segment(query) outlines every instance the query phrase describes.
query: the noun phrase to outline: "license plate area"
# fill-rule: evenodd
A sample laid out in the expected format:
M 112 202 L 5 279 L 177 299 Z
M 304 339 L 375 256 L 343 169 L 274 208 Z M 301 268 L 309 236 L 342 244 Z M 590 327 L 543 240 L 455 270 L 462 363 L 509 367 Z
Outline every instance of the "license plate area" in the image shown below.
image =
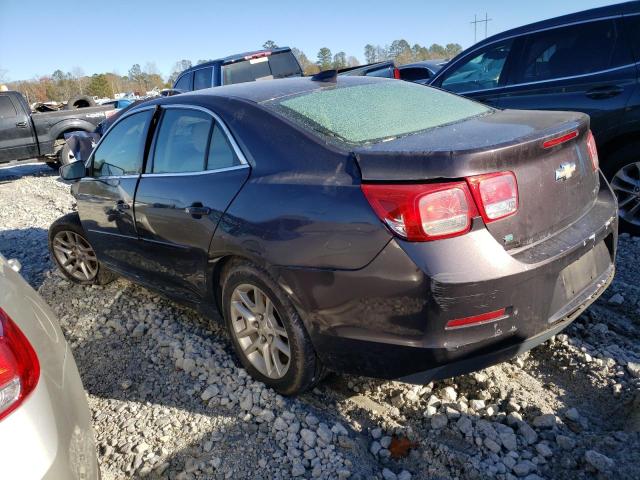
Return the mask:
M 590 286 L 594 285 L 611 266 L 611 256 L 603 240 L 577 260 L 563 269 L 558 276 L 555 287 L 554 293 L 549 312 L 549 318 L 557 319 L 556 313 L 577 299 L 577 297 L 590 294 L 588 291 Z

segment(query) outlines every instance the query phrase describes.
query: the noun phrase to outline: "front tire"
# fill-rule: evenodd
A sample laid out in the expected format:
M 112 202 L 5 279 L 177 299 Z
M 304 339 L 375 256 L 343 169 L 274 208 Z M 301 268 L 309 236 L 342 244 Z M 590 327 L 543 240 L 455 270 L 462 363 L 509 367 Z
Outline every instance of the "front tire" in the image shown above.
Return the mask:
M 283 395 L 295 395 L 311 388 L 323 378 L 324 370 L 317 356 L 301 319 L 287 296 L 266 271 L 246 261 L 234 261 L 223 274 L 222 304 L 225 323 L 236 353 L 244 367 L 254 379 L 259 380 Z
M 630 233 L 634 235 L 640 235 L 640 142 L 628 143 L 628 144 L 609 155 L 602 169 L 618 200 L 619 212 L 619 227 L 621 231 Z
M 93 284 L 103 285 L 109 283 L 118 277 L 99 262 L 82 226 L 77 212 L 73 212 L 56 220 L 49 228 L 49 248 L 51 256 L 56 265 L 66 278 L 75 283 L 84 285 Z

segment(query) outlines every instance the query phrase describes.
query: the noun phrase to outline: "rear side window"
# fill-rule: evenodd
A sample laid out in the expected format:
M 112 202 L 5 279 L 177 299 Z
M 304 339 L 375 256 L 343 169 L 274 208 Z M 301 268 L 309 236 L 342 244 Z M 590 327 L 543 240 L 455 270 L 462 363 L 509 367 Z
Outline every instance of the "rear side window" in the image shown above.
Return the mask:
M 196 172 L 204 170 L 207 147 L 212 124 L 212 117 L 204 112 L 188 109 L 167 109 L 164 113 L 161 121 L 154 150 L 152 173 L 169 173 Z
M 17 116 L 17 112 L 13 104 L 8 96 L 0 96 L 0 119 L 16 117 Z
M 239 165 L 241 163 L 238 158 L 228 139 L 220 126 L 216 123 L 211 137 L 207 165 L 207 170 L 213 170 L 232 167 Z
M 204 89 L 212 87 L 212 69 L 211 67 L 205 68 L 194 71 L 194 90 Z
M 372 81 L 372 83 L 319 89 L 293 97 L 289 97 L 263 102 L 308 130 L 337 141 L 349 144 L 365 144 L 387 140 L 466 119 L 491 112 L 490 108 L 470 100 L 447 93 L 440 90 L 408 82 L 401 82 L 389 80 Z
M 465 92 L 495 88 L 499 86 L 500 81 L 508 55 L 511 49 L 511 41 L 493 46 L 453 69 L 447 73 L 445 78 L 441 85 L 445 89 L 454 92 Z
M 637 32 L 640 32 L 640 15 L 635 15 L 633 16 L 625 17 L 624 20 L 625 36 L 633 51 L 636 62 L 640 62 L 640 34 Z
M 115 125 L 104 138 L 95 151 L 92 170 L 94 177 L 115 176 L 141 173 L 144 150 L 149 122 L 153 114 L 153 110 L 147 110 L 126 117 Z
M 192 87 L 191 88 L 192 82 L 192 73 L 188 73 L 179 78 L 174 87 L 174 89 L 186 91 L 191 91 Z
M 514 72 L 513 78 L 509 83 L 523 83 L 555 79 L 572 76 L 588 74 L 631 63 L 631 57 L 630 50 L 625 42 L 619 41 L 615 20 L 603 20 L 593 22 L 554 29 L 533 34 L 526 37 L 521 55 Z
M 223 80 L 225 85 L 238 83 L 242 83 L 260 80 L 267 80 L 277 78 L 284 78 L 294 76 L 301 76 L 302 72 L 294 56 L 291 52 L 282 52 L 236 62 L 226 65 L 222 67 Z

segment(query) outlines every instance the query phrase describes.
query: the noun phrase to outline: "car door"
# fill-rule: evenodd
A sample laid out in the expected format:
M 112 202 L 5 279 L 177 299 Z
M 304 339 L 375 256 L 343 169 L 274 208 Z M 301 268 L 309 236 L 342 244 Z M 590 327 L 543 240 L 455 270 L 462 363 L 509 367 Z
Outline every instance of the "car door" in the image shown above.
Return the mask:
M 471 51 L 466 55 L 443 68 L 434 78 L 432 85 L 473 99 L 496 107 L 500 106 L 499 102 L 504 93 L 504 87 L 508 70 L 518 43 L 512 39 L 506 39 Z
M 637 81 L 635 68 L 630 47 L 621 36 L 620 20 L 609 18 L 531 33 L 524 38 L 522 48 L 512 67 L 500 104 L 502 108 L 557 110 L 574 110 L 589 114 L 591 118 L 591 127 L 598 143 L 604 143 L 615 134 L 624 115 L 624 111 Z
M 0 162 L 7 162 L 13 160 L 18 160 L 32 158 L 37 156 L 37 145 L 34 137 L 30 119 L 28 113 L 24 111 L 21 105 L 16 105 L 9 94 L 4 94 L 0 93 Z
M 151 123 L 154 113 L 154 107 L 149 107 L 123 116 L 115 123 L 101 140 L 88 161 L 90 165 L 88 175 L 79 182 L 76 192 L 78 209 L 83 227 L 100 261 L 120 272 L 130 273 L 137 247 L 137 234 L 134 216 L 134 194 L 142 171 L 145 151 Z
M 223 122 L 210 111 L 195 107 L 166 105 L 163 111 L 147 167 L 140 180 L 135 199 L 136 226 L 143 244 L 143 259 L 139 267 L 146 282 L 173 296 L 178 296 L 191 301 L 198 301 L 207 294 L 208 250 L 219 220 L 249 175 L 249 166 Z

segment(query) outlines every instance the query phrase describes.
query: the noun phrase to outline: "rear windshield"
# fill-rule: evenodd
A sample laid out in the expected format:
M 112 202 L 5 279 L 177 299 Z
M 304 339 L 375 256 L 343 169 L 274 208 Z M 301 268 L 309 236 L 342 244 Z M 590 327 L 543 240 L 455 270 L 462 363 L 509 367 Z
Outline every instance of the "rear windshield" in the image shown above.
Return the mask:
M 365 144 L 383 141 L 452 123 L 490 112 L 490 108 L 464 98 L 436 89 L 402 81 L 385 81 L 381 80 L 374 83 L 324 88 L 292 97 L 270 100 L 266 104 L 305 128 L 348 144 Z
M 292 52 L 275 53 L 268 56 L 246 60 L 222 66 L 224 85 L 248 82 L 259 80 L 267 80 L 277 78 L 284 78 L 302 75 L 301 69 Z

